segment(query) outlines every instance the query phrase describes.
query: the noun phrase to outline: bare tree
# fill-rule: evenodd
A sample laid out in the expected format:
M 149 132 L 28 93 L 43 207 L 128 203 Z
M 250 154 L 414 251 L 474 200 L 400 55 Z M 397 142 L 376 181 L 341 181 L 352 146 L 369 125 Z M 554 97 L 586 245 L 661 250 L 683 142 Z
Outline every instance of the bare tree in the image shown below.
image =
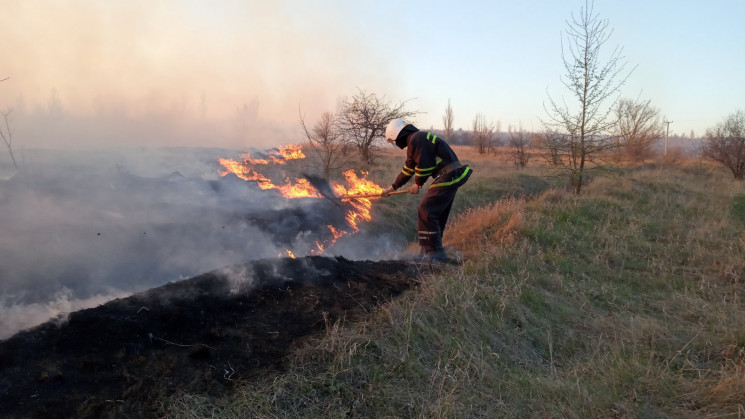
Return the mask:
M 473 122 L 472 141 L 479 154 L 484 154 L 488 153 L 491 147 L 491 142 L 494 135 L 494 128 L 486 122 L 486 117 L 482 114 L 477 114 L 474 118 Z
M 13 139 L 12 137 L 13 133 L 12 128 L 10 121 L 10 114 L 12 113 L 12 109 L 8 109 L 4 111 L 3 110 L 2 114 L 4 126 L 0 126 L 0 136 L 7 147 L 12 161 L 14 166 L 17 171 L 18 169 L 18 165 L 13 151 L 12 144 Z M 9 76 L 0 80 L 1 83 L 9 79 Z
M 554 100 L 549 94 L 546 110 L 549 120 L 544 122 L 547 128 L 556 134 L 553 138 L 561 140 L 560 151 L 563 155 L 561 161 L 570 176 L 570 183 L 575 193 L 580 194 L 588 164 L 592 162 L 592 156 L 615 146 L 612 138 L 607 134 L 616 122 L 609 117 L 616 102 L 615 96 L 630 74 L 623 75 L 626 64 L 621 54 L 622 48 L 616 47 L 605 62 L 601 62 L 601 52 L 613 31 L 608 29 L 608 20 L 601 19 L 593 12 L 593 3 L 586 1 L 585 7 L 580 9 L 579 17 L 572 16 L 565 34 L 567 43 L 566 48 L 562 37 L 562 59 L 566 73 L 560 80 L 575 99 L 573 107 L 563 101 Z
M 17 171 L 18 167 L 17 161 L 14 154 L 12 146 L 13 140 L 13 133 L 10 116 L 13 110 L 9 109 L 2 112 L 3 122 L 3 126 L 0 126 L 0 136 L 7 147 L 12 161 L 14 166 Z
M 337 168 L 336 164 L 342 156 L 343 141 L 335 122 L 334 114 L 326 112 L 321 115 L 321 119 L 309 130 L 306 125 L 302 113 L 300 116 L 300 124 L 313 150 L 318 156 L 321 162 L 325 179 L 329 180 L 331 170 Z
M 512 154 L 514 163 L 517 167 L 522 168 L 526 167 L 530 159 L 531 155 L 529 149 L 532 138 L 532 133 L 528 133 L 523 128 L 521 123 L 518 127 L 508 126 L 509 141 L 509 145 L 512 149 Z
M 501 121 L 497 121 L 492 124 L 493 134 L 492 138 L 489 143 L 489 152 L 493 151 L 492 150 L 492 146 L 497 147 L 502 145 L 501 138 Z
M 562 156 L 564 144 L 570 142 L 564 138 L 566 134 L 561 134 L 553 130 L 548 129 L 538 136 L 538 140 L 535 145 L 538 149 L 543 151 L 542 155 L 547 162 L 553 166 L 562 166 Z
M 345 140 L 356 147 L 363 162 L 369 165 L 374 161 L 380 141 L 384 141 L 385 129 L 390 120 L 398 118 L 408 118 L 419 113 L 405 109 L 406 102 L 401 102 L 397 104 L 392 104 L 383 97 L 379 97 L 373 93 L 368 93 L 363 90 L 358 90 L 357 94 L 351 98 L 341 100 L 337 114 L 337 122 L 341 133 Z
M 742 111 L 738 111 L 731 115 L 722 123 L 718 124 L 715 128 L 707 130 L 702 151 L 703 155 L 723 165 L 730 170 L 736 180 L 741 180 L 745 179 L 745 113 Z
M 616 129 L 620 144 L 623 148 L 627 156 L 635 161 L 639 161 L 650 156 L 654 145 L 663 135 L 663 123 L 658 109 L 652 106 L 650 100 L 645 101 L 626 99 L 621 99 L 618 103 L 616 110 L 616 116 L 617 122 Z
M 448 103 L 443 116 L 444 133 L 443 131 L 444 137 L 448 140 L 452 140 L 453 128 L 454 117 L 453 110 L 451 106 L 450 100 L 449 98 Z

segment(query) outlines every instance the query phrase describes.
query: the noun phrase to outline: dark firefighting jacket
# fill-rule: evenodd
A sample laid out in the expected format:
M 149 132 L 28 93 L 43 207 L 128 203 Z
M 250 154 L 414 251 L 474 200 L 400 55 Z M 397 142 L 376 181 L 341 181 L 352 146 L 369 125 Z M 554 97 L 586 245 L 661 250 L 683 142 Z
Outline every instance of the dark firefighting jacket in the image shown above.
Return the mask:
M 449 145 L 443 140 L 430 132 L 418 131 L 407 137 L 407 157 L 403 169 L 392 184 L 394 189 L 398 189 L 409 181 L 415 175 L 415 183 L 422 187 L 429 177 L 435 178 L 449 168 L 454 168 L 453 165 L 460 167 L 457 156 Z

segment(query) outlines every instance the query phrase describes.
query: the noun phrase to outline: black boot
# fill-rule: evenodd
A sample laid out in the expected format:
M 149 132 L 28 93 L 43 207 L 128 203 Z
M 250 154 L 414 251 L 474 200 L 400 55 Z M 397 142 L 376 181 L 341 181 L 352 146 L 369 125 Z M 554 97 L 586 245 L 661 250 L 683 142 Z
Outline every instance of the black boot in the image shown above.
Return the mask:
M 434 249 L 422 247 L 420 249 L 420 254 L 419 261 L 424 262 L 430 263 L 453 264 L 459 264 L 456 260 L 448 257 L 446 252 L 445 252 L 444 248 Z

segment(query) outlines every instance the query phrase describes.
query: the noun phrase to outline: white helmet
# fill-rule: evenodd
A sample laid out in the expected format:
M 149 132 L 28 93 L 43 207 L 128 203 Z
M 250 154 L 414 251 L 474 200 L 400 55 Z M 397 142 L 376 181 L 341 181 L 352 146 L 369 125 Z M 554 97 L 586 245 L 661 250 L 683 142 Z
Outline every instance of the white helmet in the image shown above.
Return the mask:
M 386 140 L 391 144 L 395 143 L 396 139 L 405 126 L 410 125 L 411 124 L 402 119 L 394 119 L 389 122 L 386 128 L 385 132 Z

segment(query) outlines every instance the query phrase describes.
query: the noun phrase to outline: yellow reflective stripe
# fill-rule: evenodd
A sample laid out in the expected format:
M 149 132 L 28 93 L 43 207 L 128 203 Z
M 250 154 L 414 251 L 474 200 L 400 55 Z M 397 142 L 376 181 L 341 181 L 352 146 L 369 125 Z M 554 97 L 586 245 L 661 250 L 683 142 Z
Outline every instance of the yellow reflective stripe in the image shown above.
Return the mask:
M 430 140 L 431 133 L 427 132 L 426 139 L 429 140 Z
M 429 140 L 432 135 L 435 137 L 431 138 L 431 142 L 434 144 L 437 137 L 436 135 L 432 134 L 429 132 L 427 132 L 426 139 Z
M 431 166 L 433 167 L 423 168 L 417 168 L 416 170 L 417 172 L 432 171 L 437 167 L 435 166 Z
M 433 183 L 430 187 L 444 186 L 448 186 L 456 183 L 463 179 L 471 170 L 468 166 L 461 175 L 457 178 L 451 181 L 434 184 Z
M 411 176 L 414 172 L 412 171 L 408 171 L 405 169 L 401 171 L 403 172 L 402 173 L 407 176 Z
M 432 144 L 434 144 L 436 139 L 437 139 L 437 137 L 435 134 L 434 137 L 432 139 Z
M 438 157 L 436 157 L 436 165 L 439 165 L 443 160 L 442 158 Z

